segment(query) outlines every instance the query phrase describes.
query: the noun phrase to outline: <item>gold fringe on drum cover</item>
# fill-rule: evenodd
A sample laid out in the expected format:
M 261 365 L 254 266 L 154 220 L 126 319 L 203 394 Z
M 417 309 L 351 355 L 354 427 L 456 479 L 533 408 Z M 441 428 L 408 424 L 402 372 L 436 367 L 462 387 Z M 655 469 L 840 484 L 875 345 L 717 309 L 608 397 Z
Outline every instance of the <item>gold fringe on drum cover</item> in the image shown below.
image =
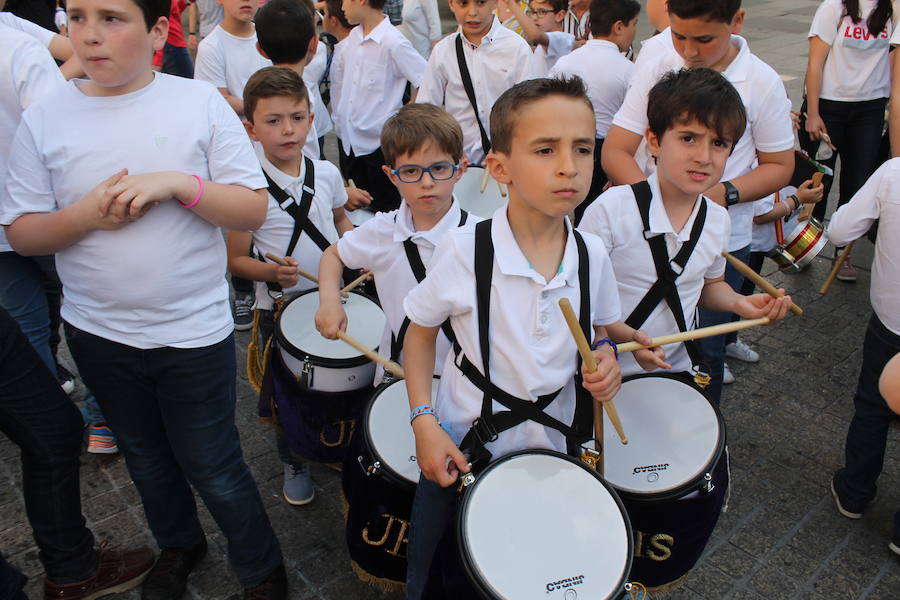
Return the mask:
M 403 593 L 406 587 L 405 583 L 375 576 L 366 571 L 351 558 L 350 563 L 354 572 L 361 581 L 386 593 Z M 341 505 L 342 515 L 346 523 L 349 513 L 349 504 L 344 493 L 341 493 Z

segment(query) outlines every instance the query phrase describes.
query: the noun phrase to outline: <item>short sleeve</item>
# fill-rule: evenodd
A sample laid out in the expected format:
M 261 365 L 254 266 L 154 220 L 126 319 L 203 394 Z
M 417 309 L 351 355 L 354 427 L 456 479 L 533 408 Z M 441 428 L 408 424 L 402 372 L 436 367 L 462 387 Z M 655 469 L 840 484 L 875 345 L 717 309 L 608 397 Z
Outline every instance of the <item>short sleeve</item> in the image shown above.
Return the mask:
M 409 292 L 403 303 L 404 311 L 410 321 L 425 327 L 437 327 L 450 317 L 455 315 L 461 306 L 465 287 L 459 283 L 474 280 L 473 274 L 464 266 L 459 248 L 460 232 L 452 232 L 444 237 L 437 247 L 430 263 L 425 279 Z M 468 235 L 473 235 L 470 231 Z
M 218 92 L 210 90 L 209 97 L 209 112 L 211 137 L 208 152 L 208 159 L 210 180 L 220 184 L 239 185 L 255 190 L 266 188 L 266 183 L 257 157 L 240 119 Z
M 24 214 L 53 212 L 57 207 L 50 175 L 38 150 L 32 130 L 27 121 L 23 120 L 17 130 L 11 146 L 5 188 L 0 186 L 0 224 L 8 225 Z
M 767 93 L 759 93 L 754 97 L 759 100 L 755 107 L 756 118 L 750 122 L 753 142 L 757 151 L 769 153 L 785 151 L 794 148 L 794 133 L 790 114 L 791 104 L 783 84 L 775 72 L 770 70 L 771 78 L 771 84 Z M 750 93 L 756 94 L 757 89 Z
M 423 57 L 415 50 L 409 41 L 405 37 L 399 36 L 398 42 L 391 48 L 391 56 L 398 70 L 414 87 L 418 88 L 421 84 L 427 67 L 427 63 Z
M 433 49 L 426 66 L 416 98 L 416 102 L 421 103 L 430 103 L 439 106 L 444 106 L 444 98 L 447 81 L 443 74 L 442 69 L 441 56 L 445 54 L 443 51 L 448 38 L 445 38 Z
M 631 75 L 630 85 L 626 93 L 624 101 L 614 117 L 612 124 L 642 137 L 647 128 L 647 106 L 649 91 L 666 70 L 665 57 L 659 59 L 648 63 L 641 70 L 634 70 Z
M 599 238 L 594 237 L 588 241 L 591 266 L 591 278 L 597 278 L 598 285 L 592 301 L 593 326 L 604 326 L 609 325 L 621 319 L 621 307 L 615 275 L 607 249 Z
M 560 31 L 547 32 L 548 40 L 547 57 L 551 59 L 557 59 L 568 54 L 573 50 L 575 38 L 572 34 Z
M 898 176 L 900 169 L 900 158 L 893 158 L 884 164 L 877 170 L 851 199 L 848 203 L 842 206 L 832 215 L 827 231 L 830 241 L 836 246 L 842 246 L 863 236 L 869 229 L 874 221 L 880 217 L 882 200 L 888 198 L 900 183 Z
M 808 36 L 809 37 L 818 37 L 831 47 L 833 45 L 842 19 L 843 9 L 843 5 L 840 1 L 826 0 L 819 5 L 814 16 Z
M 715 279 L 723 276 L 725 271 L 726 261 L 722 253 L 726 251 L 728 242 L 731 236 L 731 223 L 726 211 L 720 227 L 715 228 L 720 237 L 717 241 L 716 256 L 704 275 L 704 279 Z M 707 199 L 709 210 L 721 213 L 726 210 Z
M 375 265 L 375 256 L 381 246 L 380 240 L 384 237 L 380 234 L 380 222 L 383 217 L 379 214 L 374 218 L 347 232 L 336 242 L 336 249 L 341 260 L 348 269 L 372 269 Z
M 600 238 L 607 250 L 614 248 L 615 244 L 613 229 L 613 224 L 619 221 L 611 214 L 619 205 L 618 198 L 622 186 L 618 186 L 609 189 L 601 194 L 595 201 L 591 203 L 585 211 L 579 224 L 578 229 L 592 234 Z
M 196 59 L 194 75 L 195 79 L 206 81 L 210 83 L 215 87 L 220 89 L 228 87 L 225 70 L 225 62 L 218 46 L 214 44 L 214 40 L 207 38 L 199 43 Z
M 753 216 L 759 216 L 764 215 L 770 212 L 774 207 L 774 195 L 770 195 L 753 202 Z

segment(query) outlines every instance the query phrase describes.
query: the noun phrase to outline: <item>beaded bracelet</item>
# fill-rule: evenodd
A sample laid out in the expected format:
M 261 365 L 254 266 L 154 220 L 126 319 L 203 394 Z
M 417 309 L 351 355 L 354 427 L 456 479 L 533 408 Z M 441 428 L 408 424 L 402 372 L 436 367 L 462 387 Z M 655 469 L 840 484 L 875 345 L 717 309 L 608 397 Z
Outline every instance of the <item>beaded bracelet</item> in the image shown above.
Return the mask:
M 437 418 L 436 411 L 432 406 L 426 404 L 424 405 L 420 405 L 414 408 L 410 413 L 410 419 L 409 417 L 410 425 L 418 417 L 427 414 L 429 414 Z
M 179 204 L 185 208 L 191 208 L 197 205 L 200 201 L 203 195 L 204 190 L 204 186 L 203 181 L 198 175 L 192 174 L 191 176 L 197 180 L 199 187 L 197 194 L 191 203 L 184 203 L 178 200 Z
M 605 337 L 594 342 L 591 347 L 592 350 L 596 350 L 600 347 L 606 344 L 610 345 L 614 351 L 614 355 L 617 361 L 618 359 L 618 352 L 617 345 L 610 337 Z

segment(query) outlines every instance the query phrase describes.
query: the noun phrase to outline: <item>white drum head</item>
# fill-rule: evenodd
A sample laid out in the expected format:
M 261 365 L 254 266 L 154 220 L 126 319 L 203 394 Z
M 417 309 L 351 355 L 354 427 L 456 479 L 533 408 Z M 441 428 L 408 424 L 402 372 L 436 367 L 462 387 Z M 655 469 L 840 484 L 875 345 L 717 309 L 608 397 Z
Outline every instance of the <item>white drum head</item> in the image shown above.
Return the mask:
M 405 380 L 395 380 L 374 397 L 367 416 L 366 433 L 369 442 L 378 459 L 397 475 L 408 481 L 413 485 L 417 485 L 421 473 L 416 460 L 416 449 L 414 433 L 408 422 L 409 404 Z M 440 379 L 434 378 L 432 386 L 432 403 L 437 394 Z
M 351 210 L 346 211 L 347 216 L 353 225 L 359 226 L 375 217 L 375 213 L 369 210 L 362 208 L 359 209 L 350 211 Z
M 484 192 L 480 191 L 485 171 L 483 168 L 470 166 L 455 185 L 454 190 L 454 195 L 462 209 L 477 216 L 484 218 L 490 218 L 498 208 L 506 204 L 507 199 L 501 195 L 498 182 L 489 176 Z
M 302 294 L 291 301 L 283 309 L 278 322 L 279 330 L 286 341 L 297 350 L 313 356 L 337 360 L 360 357 L 361 353 L 352 346 L 341 340 L 330 340 L 322 336 L 315 328 L 314 316 L 319 306 L 319 295 L 316 290 Z M 343 306 L 346 312 L 348 321 L 346 333 L 369 348 L 377 349 L 385 323 L 384 313 L 374 301 L 360 294 L 350 293 Z
M 598 600 L 614 597 L 621 593 L 631 560 L 630 532 L 619 503 L 599 479 L 585 469 L 559 455 L 543 452 L 526 452 L 502 459 L 482 473 L 464 497 L 460 515 L 460 535 L 466 559 L 470 568 L 485 589 L 495 598 L 522 600 L 567 600 L 571 598 Z
M 615 399 L 615 404 L 628 439 L 628 445 L 621 444 L 607 415 L 604 420 L 604 463 L 606 480 L 621 491 L 641 495 L 665 494 L 700 479 L 722 447 L 723 435 L 717 413 L 703 394 L 687 384 L 668 377 L 649 376 L 625 381 Z

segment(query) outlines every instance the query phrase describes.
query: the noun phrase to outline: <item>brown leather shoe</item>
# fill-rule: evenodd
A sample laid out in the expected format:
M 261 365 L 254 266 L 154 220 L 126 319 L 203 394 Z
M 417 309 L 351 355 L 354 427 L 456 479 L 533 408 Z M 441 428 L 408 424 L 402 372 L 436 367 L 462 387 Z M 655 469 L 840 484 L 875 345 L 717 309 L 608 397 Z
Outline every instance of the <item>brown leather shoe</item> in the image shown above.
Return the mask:
M 126 550 L 111 549 L 104 542 L 98 549 L 98 566 L 93 576 L 83 581 L 69 584 L 57 584 L 45 579 L 45 600 L 92 600 L 110 594 L 126 591 L 139 585 L 154 564 L 155 558 L 153 551 L 148 548 L 141 548 Z

